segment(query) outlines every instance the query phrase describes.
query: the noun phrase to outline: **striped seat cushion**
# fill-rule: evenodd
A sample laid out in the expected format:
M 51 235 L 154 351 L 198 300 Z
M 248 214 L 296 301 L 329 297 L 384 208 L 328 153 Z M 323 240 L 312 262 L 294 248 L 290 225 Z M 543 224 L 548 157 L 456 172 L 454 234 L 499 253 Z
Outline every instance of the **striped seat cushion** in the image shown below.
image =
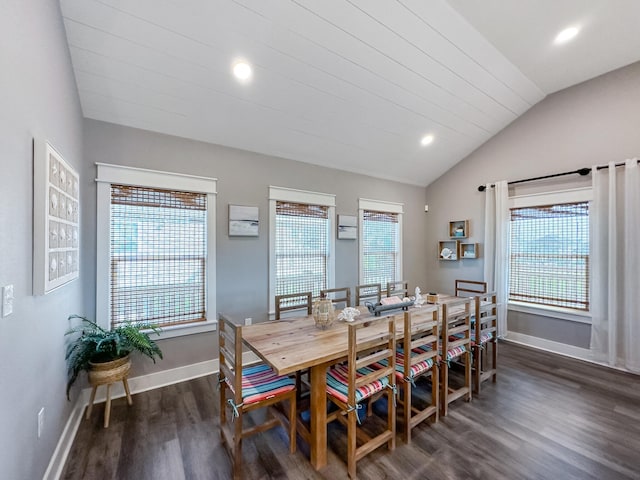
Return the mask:
M 452 348 L 447 351 L 446 361 L 449 361 L 458 357 L 465 353 L 467 350 L 465 346 L 463 345 L 459 345 L 459 346 Z M 442 354 L 441 349 L 439 352 L 441 356 Z
M 326 376 L 328 393 L 344 403 L 348 403 L 348 368 L 347 364 L 339 364 L 329 369 Z M 384 389 L 388 384 L 388 377 L 385 376 L 373 382 L 362 386 L 356 390 L 356 404 L 363 400 Z M 357 378 L 370 373 L 375 369 L 368 367 L 358 369 L 356 373 Z
M 419 362 L 411 366 L 410 369 L 409 375 L 405 375 L 404 370 L 404 350 L 399 347 L 396 351 L 396 358 L 395 373 L 398 378 L 402 379 L 406 376 L 409 378 L 414 378 L 431 369 L 434 363 L 433 357 Z M 414 357 L 431 349 L 426 346 L 422 347 L 414 348 L 411 355 Z M 380 366 L 387 366 L 388 363 L 386 359 L 379 362 Z
M 483 345 L 493 338 L 493 332 L 481 332 L 481 338 L 480 345 Z M 453 341 L 463 338 L 464 334 L 463 333 L 459 333 L 450 336 L 448 340 Z M 475 332 L 472 332 L 471 337 L 471 342 L 472 346 L 476 346 L 475 336 Z
M 295 388 L 295 381 L 287 376 L 280 376 L 275 373 L 272 368 L 264 364 L 257 364 L 242 368 L 242 400 L 245 405 L 261 401 L 292 390 Z M 233 386 L 229 385 L 232 390 Z

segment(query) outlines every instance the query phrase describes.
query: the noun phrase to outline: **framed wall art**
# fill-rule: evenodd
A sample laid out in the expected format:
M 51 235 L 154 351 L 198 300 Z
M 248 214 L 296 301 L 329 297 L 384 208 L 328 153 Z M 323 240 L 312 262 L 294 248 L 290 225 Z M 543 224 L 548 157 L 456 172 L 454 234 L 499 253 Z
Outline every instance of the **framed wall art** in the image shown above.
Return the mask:
M 34 139 L 34 194 L 33 289 L 35 295 L 43 295 L 79 277 L 79 215 L 80 211 L 79 182 L 79 175 L 48 142 Z
M 338 217 L 338 239 L 357 239 L 357 217 L 355 216 L 339 214 Z
M 229 204 L 229 236 L 259 236 L 259 209 L 255 206 L 245 206 L 233 205 Z

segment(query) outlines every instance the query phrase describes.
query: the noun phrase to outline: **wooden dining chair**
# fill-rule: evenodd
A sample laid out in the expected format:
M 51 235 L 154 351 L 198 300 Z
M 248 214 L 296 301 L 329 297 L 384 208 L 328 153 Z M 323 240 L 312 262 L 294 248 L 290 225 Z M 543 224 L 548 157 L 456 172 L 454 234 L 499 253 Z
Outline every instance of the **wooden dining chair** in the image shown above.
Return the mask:
M 497 379 L 497 352 L 498 348 L 497 335 L 497 305 L 495 292 L 487 293 L 487 283 L 483 281 L 465 280 L 455 280 L 455 296 L 470 297 L 474 298 L 473 313 L 471 320 L 471 342 L 473 357 L 473 366 L 472 370 L 474 393 L 480 395 L 481 383 L 490 379 L 495 383 Z M 475 321 L 480 317 L 480 322 Z M 489 353 L 491 356 L 489 362 Z
M 330 368 L 327 373 L 327 398 L 340 409 L 327 417 L 329 421 L 337 420 L 347 427 L 347 470 L 350 478 L 356 478 L 356 462 L 372 451 L 386 443 L 390 451 L 395 449 L 395 399 L 396 395 L 395 374 L 395 323 L 393 315 L 348 325 L 348 355 L 346 363 L 341 363 Z M 360 422 L 358 410 L 364 408 L 367 400 L 385 394 L 387 403 L 386 428 L 377 423 L 365 431 L 359 427 Z M 372 424 L 371 417 L 366 417 L 364 421 Z M 376 430 L 375 436 L 371 436 L 373 430 Z
M 435 308 L 431 311 L 408 311 L 404 313 L 404 339 L 398 342 L 396 350 L 396 372 L 397 380 L 400 384 L 402 393 L 399 402 L 402 407 L 404 424 L 403 431 L 405 443 L 411 443 L 411 432 L 413 428 L 428 418 L 433 418 L 434 423 L 438 421 L 439 403 L 438 340 L 439 323 L 438 310 Z M 427 375 L 431 376 L 431 389 L 429 402 L 422 399 L 418 402 L 413 402 L 412 397 L 416 391 L 414 388 L 418 379 Z M 419 403 L 422 407 L 418 408 Z
M 441 366 L 440 370 L 441 376 L 441 385 L 440 416 L 446 416 L 449 404 L 462 397 L 467 401 L 472 399 L 471 357 L 471 297 L 442 304 L 441 325 Z M 454 389 L 450 383 L 450 371 L 451 364 L 454 360 L 458 360 L 462 363 L 464 370 L 464 384 Z
M 302 293 L 298 293 L 279 295 L 275 296 L 275 320 L 280 320 L 283 312 L 306 309 L 307 315 L 311 315 L 312 311 L 312 292 L 304 292 Z
M 339 308 L 351 307 L 351 291 L 350 287 L 343 287 L 343 288 L 321 289 L 320 294 L 321 298 L 327 298 L 331 299 L 334 305 L 343 305 Z
M 402 299 L 407 296 L 409 292 L 408 289 L 408 282 L 403 280 L 400 281 L 388 282 L 387 285 L 386 297 L 397 296 Z
M 218 327 L 219 351 L 220 421 L 221 438 L 231 455 L 234 479 L 242 479 L 242 440 L 249 436 L 280 425 L 289 433 L 289 451 L 294 454 L 296 450 L 296 387 L 292 378 L 277 375 L 272 368 L 263 363 L 243 367 L 242 362 L 243 343 L 242 338 L 242 327 L 234 324 L 225 314 L 220 314 Z M 252 427 L 245 428 L 244 415 L 259 408 L 266 408 L 271 415 L 265 420 L 261 420 Z M 288 414 L 284 414 L 284 408 L 274 408 L 284 402 L 288 403 Z
M 474 314 L 472 324 L 473 371 L 474 393 L 479 395 L 482 383 L 491 379 L 494 384 L 497 380 L 497 355 L 498 351 L 497 332 L 497 296 L 495 291 L 489 293 L 481 294 L 474 297 Z
M 356 299 L 355 306 L 363 305 L 365 301 L 369 301 L 375 304 L 380 303 L 382 297 L 381 290 L 381 284 L 368 284 L 364 285 L 358 285 L 355 287 L 356 295 Z

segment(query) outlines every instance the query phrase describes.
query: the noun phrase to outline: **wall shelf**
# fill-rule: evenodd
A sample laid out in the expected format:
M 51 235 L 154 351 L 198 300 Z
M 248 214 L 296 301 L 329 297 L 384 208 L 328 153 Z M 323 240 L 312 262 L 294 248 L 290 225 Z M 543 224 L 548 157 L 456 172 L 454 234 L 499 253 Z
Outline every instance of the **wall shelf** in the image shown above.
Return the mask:
M 456 221 L 449 221 L 448 233 L 450 238 L 454 238 L 459 239 L 466 238 L 470 236 L 469 225 L 469 220 L 460 220 Z
M 460 241 L 456 240 L 447 240 L 443 241 L 438 241 L 438 259 L 445 261 L 457 261 L 460 257 Z
M 479 258 L 479 243 L 460 243 L 460 258 L 465 259 L 472 259 Z

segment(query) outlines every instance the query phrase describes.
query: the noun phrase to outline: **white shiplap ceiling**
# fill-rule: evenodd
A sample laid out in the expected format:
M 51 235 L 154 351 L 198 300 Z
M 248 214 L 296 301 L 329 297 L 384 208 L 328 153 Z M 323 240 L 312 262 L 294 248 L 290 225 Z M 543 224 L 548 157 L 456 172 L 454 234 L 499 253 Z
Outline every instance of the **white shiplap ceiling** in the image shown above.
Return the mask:
M 625 44 L 627 22 L 637 29 L 640 2 L 620 0 L 584 1 L 493 0 L 480 2 L 455 0 L 201 0 L 61 0 L 61 6 L 83 111 L 85 117 L 419 185 L 427 185 L 551 92 L 640 59 L 640 34 Z M 553 35 L 572 19 L 572 11 L 577 19 L 591 18 L 591 30 L 609 33 L 589 42 L 611 42 L 615 48 L 607 54 L 584 58 L 576 45 L 592 33 L 583 32 L 572 45 L 548 53 Z M 239 58 L 253 63 L 254 74 L 251 82 L 243 86 L 231 76 L 231 65 Z M 431 145 L 422 148 L 419 140 L 429 132 L 436 137 Z M 602 18 L 592 15 L 605 4 L 616 4 Z M 559 19 L 553 18 L 555 5 L 567 3 Z M 533 9 L 545 3 L 554 8 Z

